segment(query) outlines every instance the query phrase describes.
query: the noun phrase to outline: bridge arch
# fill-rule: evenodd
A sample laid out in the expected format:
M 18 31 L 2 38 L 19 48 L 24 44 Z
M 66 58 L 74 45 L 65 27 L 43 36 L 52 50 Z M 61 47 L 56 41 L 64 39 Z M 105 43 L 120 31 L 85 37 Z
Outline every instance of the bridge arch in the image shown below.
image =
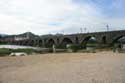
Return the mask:
M 35 42 L 34 40 L 29 40 L 29 46 L 34 46 Z
M 28 44 L 28 40 L 24 40 L 24 43 L 23 44 L 27 46 Z
M 108 37 L 104 36 L 102 38 L 102 44 L 106 44 L 107 42 L 107 38 Z
M 97 43 L 97 38 L 94 36 L 88 36 L 84 38 L 81 43 L 82 47 L 85 48 L 87 47 L 87 44 L 89 44 L 93 45 Z
M 115 37 L 112 42 L 111 44 L 118 43 L 120 40 L 121 39 L 124 37 L 125 37 L 125 35 L 122 35 Z
M 41 40 L 38 40 L 38 46 L 42 47 L 43 45 L 43 40 L 39 39 Z
M 118 36 L 114 38 L 111 44 L 111 46 L 113 46 L 115 48 L 120 48 L 120 50 L 123 46 L 124 43 L 125 45 L 125 35 L 120 35 L 122 36 Z
M 62 43 L 61 41 L 61 46 L 64 47 L 66 47 L 67 44 L 72 44 L 74 42 L 69 38 L 63 38 Z
M 77 37 L 75 37 L 75 43 L 78 44 L 79 44 L 79 38 Z
M 23 41 L 18 41 L 18 45 L 23 45 Z
M 58 45 L 60 41 L 58 37 L 57 40 Z
M 51 47 L 56 44 L 54 40 L 55 39 L 49 39 L 46 44 L 47 47 Z

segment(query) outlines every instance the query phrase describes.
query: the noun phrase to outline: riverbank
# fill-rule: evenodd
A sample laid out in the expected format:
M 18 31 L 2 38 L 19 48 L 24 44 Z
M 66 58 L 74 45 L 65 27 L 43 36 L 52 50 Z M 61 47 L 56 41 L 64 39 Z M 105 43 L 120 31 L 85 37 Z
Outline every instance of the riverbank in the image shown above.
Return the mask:
M 92 53 L 57 53 L 41 54 L 29 56 L 11 57 L 0 57 L 0 83 L 43 83 L 125 83 L 125 59 L 124 53 L 114 53 L 109 51 L 107 52 L 102 51 L 104 52 Z
M 50 49 L 46 48 L 35 47 L 27 46 L 13 45 L 0 45 L 0 56 L 7 56 L 11 54 L 11 53 L 15 53 L 22 52 L 28 54 L 26 55 L 31 55 L 33 53 L 40 53 L 38 54 L 51 51 Z

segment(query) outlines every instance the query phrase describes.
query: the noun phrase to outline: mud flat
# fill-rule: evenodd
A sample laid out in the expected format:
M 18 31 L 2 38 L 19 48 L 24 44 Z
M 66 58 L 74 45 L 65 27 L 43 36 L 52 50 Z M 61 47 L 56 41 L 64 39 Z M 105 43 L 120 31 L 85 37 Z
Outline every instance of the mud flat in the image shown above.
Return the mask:
M 0 57 L 0 83 L 125 83 L 125 53 L 121 53 L 105 52 L 99 52 L 97 53 L 69 53 L 45 54 L 28 56 L 10 57 Z

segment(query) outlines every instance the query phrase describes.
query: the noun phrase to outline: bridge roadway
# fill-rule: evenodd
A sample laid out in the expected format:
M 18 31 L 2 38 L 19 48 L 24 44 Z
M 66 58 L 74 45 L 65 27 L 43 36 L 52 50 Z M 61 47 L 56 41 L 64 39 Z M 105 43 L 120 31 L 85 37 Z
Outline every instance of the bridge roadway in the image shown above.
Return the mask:
M 75 44 L 86 45 L 89 39 L 93 37 L 95 38 L 98 44 L 110 45 L 117 41 L 124 36 L 125 36 L 125 30 L 119 30 L 117 31 L 113 31 L 101 32 L 85 33 L 74 34 L 66 35 L 57 35 L 43 36 L 36 38 L 32 39 L 32 38 L 24 40 L 17 41 L 13 41 L 12 43 L 18 45 L 23 45 L 32 46 L 47 47 L 52 47 L 53 44 L 57 46 L 66 46 L 66 44 Z

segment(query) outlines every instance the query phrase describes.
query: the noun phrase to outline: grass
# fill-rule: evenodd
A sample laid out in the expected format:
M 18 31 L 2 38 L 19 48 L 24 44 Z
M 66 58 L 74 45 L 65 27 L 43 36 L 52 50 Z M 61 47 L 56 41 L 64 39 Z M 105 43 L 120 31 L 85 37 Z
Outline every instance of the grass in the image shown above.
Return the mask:
M 4 56 L 8 55 L 13 52 L 24 52 L 28 54 L 32 54 L 32 53 L 36 52 L 36 50 L 27 48 L 23 49 L 12 49 L 4 48 L 0 48 L 0 56 Z

